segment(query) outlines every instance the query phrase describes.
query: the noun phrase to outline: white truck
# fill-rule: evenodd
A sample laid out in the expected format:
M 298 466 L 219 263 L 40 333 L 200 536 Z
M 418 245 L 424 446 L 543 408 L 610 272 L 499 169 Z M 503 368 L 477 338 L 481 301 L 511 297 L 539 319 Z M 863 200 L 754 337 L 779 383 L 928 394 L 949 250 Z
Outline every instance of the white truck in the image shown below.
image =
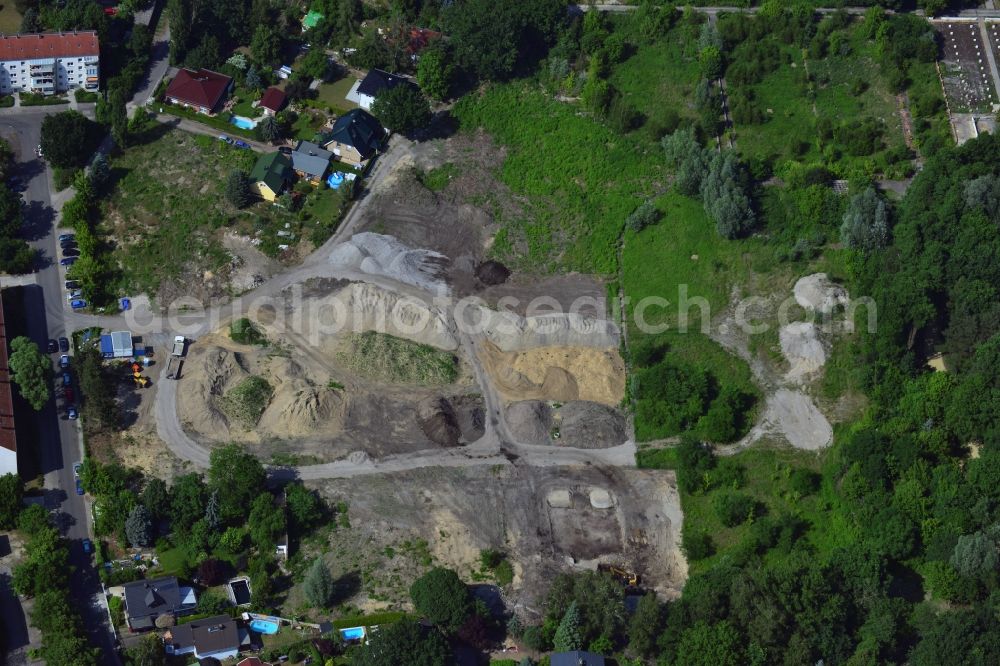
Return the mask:
M 167 371 L 167 377 L 170 379 L 179 379 L 185 350 L 186 340 L 184 336 L 179 335 L 174 337 L 174 342 L 171 354 L 168 360 Z M 177 364 L 176 368 L 172 370 L 175 361 Z

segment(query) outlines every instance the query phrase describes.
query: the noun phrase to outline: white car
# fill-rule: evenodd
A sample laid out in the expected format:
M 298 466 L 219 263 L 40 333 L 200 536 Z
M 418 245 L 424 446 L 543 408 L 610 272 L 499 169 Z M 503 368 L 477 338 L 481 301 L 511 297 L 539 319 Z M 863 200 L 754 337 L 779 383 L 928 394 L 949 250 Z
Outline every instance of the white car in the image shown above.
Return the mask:
M 73 290 L 67 293 L 67 300 L 71 300 L 82 297 L 82 290 Z
M 36 149 L 36 155 L 39 157 L 43 157 L 43 153 L 42 146 L 39 144 Z

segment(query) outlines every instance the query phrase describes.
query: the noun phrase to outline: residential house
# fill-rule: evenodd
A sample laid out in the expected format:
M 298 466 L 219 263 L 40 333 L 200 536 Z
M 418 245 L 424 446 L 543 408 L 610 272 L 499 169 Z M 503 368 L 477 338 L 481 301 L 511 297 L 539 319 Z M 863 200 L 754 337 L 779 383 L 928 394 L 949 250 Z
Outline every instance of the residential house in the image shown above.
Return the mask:
M 292 168 L 298 176 L 313 184 L 320 183 L 333 157 L 333 153 L 310 141 L 300 141 L 296 148 L 291 155 Z
M 597 654 L 585 651 L 572 651 L 568 652 L 553 653 L 550 658 L 550 666 L 605 666 L 605 658 Z
M 370 111 L 377 96 L 384 91 L 402 85 L 414 85 L 409 79 L 397 74 L 393 74 L 377 69 L 371 69 L 363 79 L 354 84 L 345 97 L 349 101 L 353 102 L 366 111 Z
M 96 31 L 23 34 L 10 36 L 0 36 L 0 94 L 8 94 L 16 92 L 31 92 L 39 94 L 53 94 L 77 88 L 96 92 L 99 84 L 99 43 Z
M 15 426 L 15 417 L 13 407 L 13 397 L 9 365 L 3 307 L 0 303 L 0 475 L 18 473 L 17 449 L 17 440 Z
M 292 182 L 294 174 L 292 168 L 292 162 L 287 156 L 279 152 L 275 152 L 261 155 L 257 160 L 250 175 L 253 191 L 266 201 L 274 202 L 288 184 Z
M 182 68 L 166 88 L 165 98 L 171 103 L 192 108 L 203 114 L 210 115 L 216 112 L 232 89 L 233 81 L 231 77 L 206 69 L 193 70 Z
M 148 580 L 141 580 L 125 584 L 124 589 L 125 616 L 130 629 L 134 631 L 152 629 L 158 618 L 166 616 L 175 618 L 180 615 L 193 611 L 197 602 L 194 590 L 189 587 L 181 587 L 175 577 L 171 576 Z
M 242 643 L 240 629 L 235 620 L 225 615 L 219 615 L 168 628 L 163 636 L 165 651 L 170 655 L 185 655 L 192 654 L 197 659 L 213 658 L 221 660 L 237 657 Z M 248 639 L 247 631 L 243 630 L 244 638 Z
M 323 147 L 332 152 L 339 161 L 355 166 L 363 166 L 379 149 L 387 133 L 376 118 L 362 109 L 353 109 L 336 120 L 330 132 L 323 137 Z
M 265 115 L 274 116 L 283 109 L 286 102 L 286 96 L 284 92 L 278 88 L 273 86 L 267 88 L 264 92 L 258 105 L 263 111 Z

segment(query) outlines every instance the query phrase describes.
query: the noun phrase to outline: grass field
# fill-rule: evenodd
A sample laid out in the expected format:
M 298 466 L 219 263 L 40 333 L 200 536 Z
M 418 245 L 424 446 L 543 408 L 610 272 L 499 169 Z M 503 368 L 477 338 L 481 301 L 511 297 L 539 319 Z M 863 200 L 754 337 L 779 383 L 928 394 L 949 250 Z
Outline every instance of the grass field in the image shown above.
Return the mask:
M 348 75 L 332 82 L 320 84 L 317 94 L 317 100 L 331 107 L 336 113 L 343 113 L 358 106 L 344 98 L 356 81 L 354 77 Z
M 340 358 L 356 371 L 369 377 L 395 383 L 430 385 L 443 385 L 452 383 L 458 378 L 458 367 L 456 357 L 451 353 L 390 335 L 370 331 L 350 336 L 349 349 L 340 354 Z
M 0 33 L 11 35 L 19 33 L 22 21 L 22 16 L 18 11 L 13 1 L 7 1 L 0 5 Z
M 258 203 L 242 210 L 235 209 L 224 197 L 225 180 L 232 170 L 250 171 L 257 156 L 255 152 L 239 150 L 206 136 L 194 136 L 175 129 L 129 149 L 112 163 L 113 177 L 116 183 L 105 217 L 111 235 L 117 239 L 116 258 L 124 268 L 126 287 L 133 293 L 155 294 L 162 282 L 182 279 L 186 271 L 218 270 L 231 259 L 219 242 L 223 228 L 229 228 L 252 235 L 259 230 L 264 241 L 260 247 L 266 253 L 277 254 L 280 238 L 275 234 L 289 223 L 293 232 L 303 234 L 308 222 L 276 206 Z M 311 210 L 317 205 L 311 201 L 317 197 L 336 198 L 337 193 L 317 188 L 307 199 L 307 208 Z M 320 207 L 324 217 L 340 210 L 339 202 L 330 210 Z M 323 220 L 325 229 L 335 227 L 335 220 Z

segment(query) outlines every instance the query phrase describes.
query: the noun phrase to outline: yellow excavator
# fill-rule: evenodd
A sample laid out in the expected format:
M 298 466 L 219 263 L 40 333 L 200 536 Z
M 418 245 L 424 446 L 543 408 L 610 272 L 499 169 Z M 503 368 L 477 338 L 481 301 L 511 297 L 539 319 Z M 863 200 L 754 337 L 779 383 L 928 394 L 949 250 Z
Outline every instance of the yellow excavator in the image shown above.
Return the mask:
M 607 573 L 620 583 L 628 587 L 635 587 L 639 585 L 639 577 L 636 573 L 629 571 L 622 567 L 606 563 L 598 563 L 598 572 Z

